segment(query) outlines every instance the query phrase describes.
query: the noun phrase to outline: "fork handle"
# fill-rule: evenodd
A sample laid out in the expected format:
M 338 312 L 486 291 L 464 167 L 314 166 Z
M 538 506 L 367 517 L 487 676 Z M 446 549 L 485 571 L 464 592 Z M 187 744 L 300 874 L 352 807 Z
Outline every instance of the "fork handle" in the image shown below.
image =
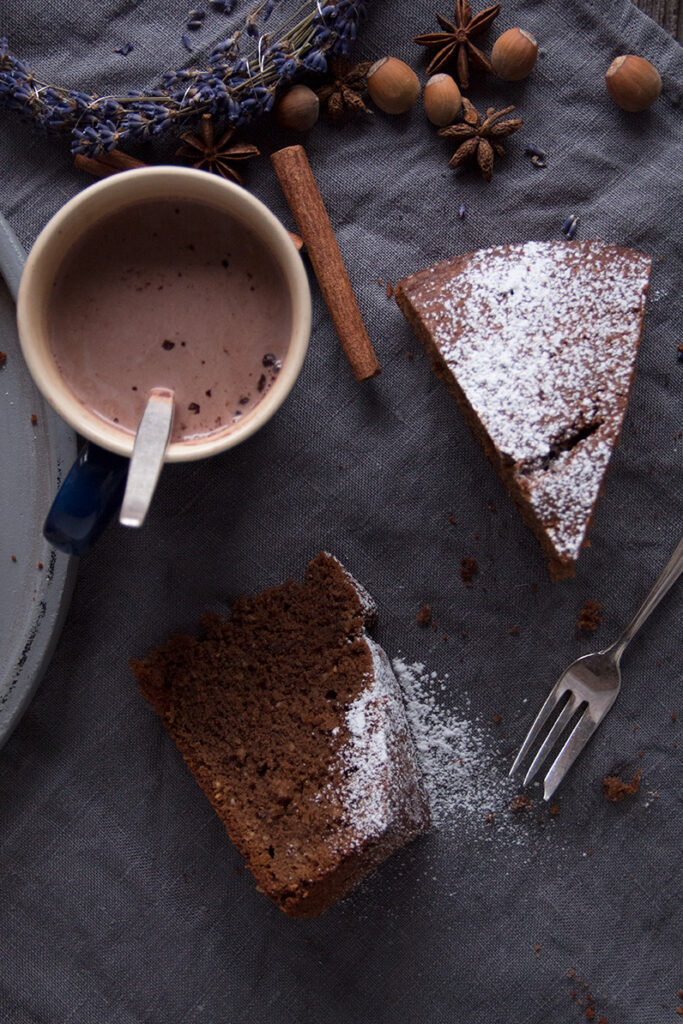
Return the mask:
M 611 653 L 617 663 L 618 663 L 626 647 L 639 629 L 654 610 L 681 574 L 683 570 L 683 539 L 682 537 L 671 557 L 637 612 L 618 638 L 605 653 Z

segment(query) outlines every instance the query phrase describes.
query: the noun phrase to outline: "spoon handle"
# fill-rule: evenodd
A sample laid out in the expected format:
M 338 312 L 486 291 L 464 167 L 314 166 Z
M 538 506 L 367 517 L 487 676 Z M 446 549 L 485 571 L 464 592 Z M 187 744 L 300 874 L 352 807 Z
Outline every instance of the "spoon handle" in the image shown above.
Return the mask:
M 13 298 L 16 302 L 21 275 L 26 256 L 14 232 L 4 216 L 0 213 L 0 274 L 4 279 Z
M 164 388 L 154 388 L 150 392 L 146 407 L 138 427 L 119 519 L 122 525 L 134 527 L 142 526 L 151 502 L 163 464 L 171 433 L 174 407 L 174 391 Z
M 613 656 L 617 663 L 620 659 L 624 650 L 636 633 L 679 577 L 683 571 L 683 538 L 682 538 L 649 593 L 632 619 L 612 646 L 608 650 Z

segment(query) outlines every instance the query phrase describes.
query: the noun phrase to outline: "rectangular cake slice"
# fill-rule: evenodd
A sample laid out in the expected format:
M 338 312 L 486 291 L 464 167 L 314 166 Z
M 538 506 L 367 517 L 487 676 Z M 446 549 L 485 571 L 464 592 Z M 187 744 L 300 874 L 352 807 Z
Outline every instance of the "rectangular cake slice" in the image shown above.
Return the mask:
M 254 597 L 237 600 L 227 621 L 213 615 L 205 615 L 201 637 L 176 636 L 145 659 L 130 662 L 142 692 L 159 715 L 254 876 L 259 888 L 292 917 L 318 916 L 389 855 L 421 833 L 429 825 L 429 810 L 399 687 L 385 652 L 367 635 L 366 627 L 374 622 L 377 608 L 367 593 L 330 554 L 320 553 L 310 564 L 302 584 L 289 580 Z
M 429 355 L 434 372 L 448 384 L 466 419 L 541 544 L 553 579 L 572 576 L 613 448 L 618 441 L 629 395 L 642 328 L 651 259 L 639 252 L 594 241 L 579 242 L 535 242 L 497 246 L 437 264 L 398 282 L 395 299 Z

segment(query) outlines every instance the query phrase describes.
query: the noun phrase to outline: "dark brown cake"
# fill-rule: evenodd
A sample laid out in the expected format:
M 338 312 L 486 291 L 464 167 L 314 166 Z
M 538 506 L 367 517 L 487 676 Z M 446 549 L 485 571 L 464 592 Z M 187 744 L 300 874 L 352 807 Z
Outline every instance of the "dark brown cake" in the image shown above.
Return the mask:
M 641 333 L 651 259 L 633 250 L 588 241 L 584 242 L 535 242 L 500 246 L 452 259 L 402 279 L 395 288 L 396 301 L 428 353 L 434 372 L 448 384 L 471 428 L 540 542 L 554 580 L 572 575 L 626 410 Z
M 214 615 L 204 616 L 202 637 L 176 636 L 146 659 L 131 662 L 142 693 L 158 713 L 246 861 L 260 888 L 291 917 L 318 916 L 393 852 L 421 833 L 429 825 L 429 812 L 399 687 L 385 653 L 364 632 L 377 616 L 373 600 L 330 554 L 321 553 L 310 563 L 303 584 L 291 581 L 235 603 L 228 622 Z

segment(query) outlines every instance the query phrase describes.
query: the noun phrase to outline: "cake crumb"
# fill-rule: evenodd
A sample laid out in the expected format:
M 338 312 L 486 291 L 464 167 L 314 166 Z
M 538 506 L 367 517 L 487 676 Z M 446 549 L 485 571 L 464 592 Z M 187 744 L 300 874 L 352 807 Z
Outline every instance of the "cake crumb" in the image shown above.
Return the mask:
M 598 602 L 593 599 L 587 599 L 577 616 L 577 625 L 580 630 L 586 632 L 594 632 L 602 622 L 602 616 L 603 606 Z
M 453 516 L 449 517 L 449 523 L 454 526 L 455 526 L 457 525 L 457 521 Z
M 37 561 L 37 568 L 42 571 L 44 567 L 43 563 L 39 561 L 38 563 Z
M 13 562 L 17 562 L 17 558 L 13 553 L 11 556 L 11 561 Z
M 432 623 L 431 606 L 425 603 L 420 609 L 416 617 L 417 623 L 424 626 L 428 626 Z
M 393 284 L 387 281 L 386 288 L 386 297 L 389 299 L 393 297 L 394 293 L 394 289 Z
M 626 783 L 617 776 L 606 776 L 603 781 L 603 793 L 606 798 L 615 803 L 620 802 L 627 796 L 635 794 L 639 788 L 642 771 L 638 769 L 630 783 Z
M 30 417 L 30 421 L 33 426 L 37 425 L 38 419 L 37 420 L 37 415 L 33 412 Z
M 407 354 L 407 358 L 411 361 L 414 359 L 414 355 L 412 351 L 407 351 L 406 356 Z
M 499 714 L 495 714 L 497 715 L 494 715 L 492 720 L 494 724 L 499 724 L 502 720 L 502 716 Z
M 466 556 L 461 559 L 460 575 L 465 586 L 471 586 L 474 577 L 478 571 L 478 566 L 475 558 Z
M 7 357 L 6 353 L 0 351 L 0 367 L 1 367 L 5 364 Z
M 486 816 L 486 820 L 485 818 L 487 824 L 493 824 L 495 821 L 495 816 L 493 812 L 489 811 Z
M 677 714 L 674 710 L 671 714 L 671 718 L 672 722 L 676 722 L 677 718 Z
M 515 636 L 519 634 L 519 629 L 517 625 L 513 625 L 507 629 L 508 634 L 513 635 Z
M 560 813 L 560 808 L 558 803 L 554 803 L 549 806 L 548 811 L 551 816 L 556 816 Z
M 514 813 L 520 813 L 527 810 L 531 805 L 531 801 L 529 797 L 524 794 L 520 794 L 513 799 L 510 804 L 510 810 Z

